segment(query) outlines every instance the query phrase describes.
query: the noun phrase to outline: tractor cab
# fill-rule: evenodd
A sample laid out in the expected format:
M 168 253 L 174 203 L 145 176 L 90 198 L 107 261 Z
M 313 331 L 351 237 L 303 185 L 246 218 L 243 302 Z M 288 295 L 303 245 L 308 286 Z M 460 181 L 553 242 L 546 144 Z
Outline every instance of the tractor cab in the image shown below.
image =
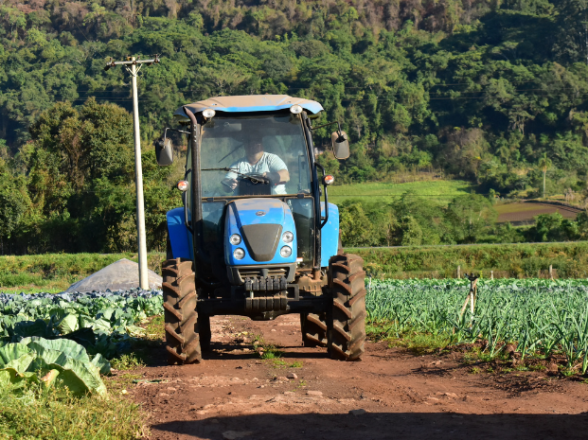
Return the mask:
M 272 319 L 284 313 L 300 313 L 304 340 L 310 344 L 309 328 L 324 335 L 314 335 L 316 345 L 329 345 L 327 331 L 333 324 L 329 319 L 332 297 L 328 272 L 335 256 L 344 259 L 339 238 L 339 214 L 336 206 L 328 202 L 327 186 L 333 181 L 315 161 L 311 122 L 323 109 L 318 102 L 282 95 L 261 95 L 211 98 L 181 107 L 174 113 L 178 122 L 189 128 L 178 131 L 190 134 L 184 180 L 178 186 L 183 192 L 184 206 L 167 213 L 169 238 L 168 257 L 163 269 L 175 274 L 164 288 L 170 291 L 169 318 L 174 324 L 179 318 L 174 314 L 181 302 L 172 298 L 182 294 L 182 289 L 173 289 L 173 282 L 180 283 L 180 276 L 170 268 L 188 267 L 184 262 L 191 262 L 196 300 L 194 307 L 199 319 L 200 346 L 210 342 L 208 318 L 217 314 L 239 314 L 262 320 Z M 182 327 L 179 323 L 169 338 L 168 350 L 172 361 L 189 362 L 194 353 L 187 353 L 181 338 Z M 337 158 L 344 159 L 350 154 L 346 136 L 339 126 L 332 136 L 333 152 Z M 159 165 L 169 165 L 173 157 L 169 140 L 165 137 L 155 145 Z M 341 348 L 345 358 L 358 356 L 346 347 L 347 341 Z M 313 325 L 324 326 L 324 331 L 314 329 Z

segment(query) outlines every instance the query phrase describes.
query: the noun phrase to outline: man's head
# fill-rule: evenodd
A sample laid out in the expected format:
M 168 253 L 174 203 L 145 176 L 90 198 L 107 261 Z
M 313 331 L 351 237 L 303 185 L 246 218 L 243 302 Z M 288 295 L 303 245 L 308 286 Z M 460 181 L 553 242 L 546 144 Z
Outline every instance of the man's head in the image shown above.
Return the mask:
M 263 152 L 263 145 L 261 140 L 255 139 L 250 139 L 245 142 L 245 149 L 246 155 L 248 159 L 259 159 L 259 157 Z

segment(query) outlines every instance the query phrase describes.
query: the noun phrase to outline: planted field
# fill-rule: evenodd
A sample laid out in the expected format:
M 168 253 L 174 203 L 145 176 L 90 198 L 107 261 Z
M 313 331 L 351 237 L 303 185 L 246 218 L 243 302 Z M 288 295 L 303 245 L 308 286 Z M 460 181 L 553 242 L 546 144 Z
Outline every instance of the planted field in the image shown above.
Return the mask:
M 108 374 L 111 368 L 108 360 L 130 350 L 134 338 L 145 334 L 145 329 L 135 325 L 149 317 L 162 312 L 162 296 L 156 292 L 130 292 L 114 293 L 13 295 L 0 294 L 0 381 L 10 381 L 33 380 L 38 370 L 46 372 L 57 370 L 52 381 L 59 376 L 63 376 L 62 384 L 70 389 L 72 393 L 82 394 L 89 392 L 106 393 L 99 374 Z
M 473 314 L 467 309 L 460 319 L 460 311 L 469 290 L 469 281 L 463 280 L 396 280 L 374 281 L 369 284 L 366 302 L 370 322 L 377 325 L 387 337 L 401 338 L 406 335 L 425 334 L 429 344 L 442 346 L 464 344 L 477 344 L 483 354 L 491 359 L 501 355 L 516 352 L 520 358 L 531 357 L 561 361 L 560 368 L 569 373 L 578 372 L 585 374 L 588 368 L 588 280 L 479 280 L 477 305 Z
M 542 203 L 511 203 L 495 205 L 495 208 L 498 213 L 498 222 L 503 223 L 509 222 L 515 224 L 529 224 L 534 222 L 534 217 L 543 214 L 551 214 L 556 212 L 560 213 L 563 217 L 570 219 L 575 219 L 578 213 L 582 211 L 581 209 L 554 204 Z
M 0 438 L 135 438 L 140 435 L 142 423 L 137 407 L 115 396 L 110 398 L 107 409 L 99 398 L 110 393 L 103 377 L 111 374 L 111 361 L 120 369 L 127 353 L 134 352 L 135 359 L 145 347 L 146 330 L 137 325 L 149 317 L 162 312 L 162 295 L 158 292 L 144 292 L 130 291 L 114 293 L 13 295 L 0 294 Z M 20 419 L 33 411 L 36 417 L 23 423 Z M 72 418 L 72 407 L 79 408 L 78 414 Z M 48 434 L 44 432 L 49 426 L 53 431 Z
M 427 181 L 404 183 L 380 182 L 342 185 L 334 186 L 329 188 L 329 196 L 333 203 L 340 203 L 346 200 L 356 198 L 364 200 L 384 202 L 390 202 L 396 198 L 407 192 L 413 193 L 415 197 L 421 197 L 429 203 L 435 203 L 439 205 L 446 206 L 451 200 L 457 196 L 470 193 L 473 186 L 468 182 L 456 180 L 431 180 Z
M 151 314 L 162 312 L 161 295 L 131 291 L 118 294 L 66 295 L 0 295 L 0 438 L 95 439 L 187 438 L 276 438 L 287 440 L 324 437 L 342 439 L 379 438 L 395 431 L 402 439 L 419 429 L 417 438 L 456 438 L 452 432 L 458 422 L 470 433 L 480 428 L 480 417 L 485 417 L 483 428 L 497 438 L 501 432 L 531 432 L 537 438 L 554 423 L 570 438 L 581 438 L 588 428 L 584 385 L 579 374 L 585 369 L 588 281 L 550 281 L 530 280 L 480 281 L 476 313 L 459 319 L 459 312 L 469 288 L 465 280 L 368 280 L 367 303 L 371 333 L 377 339 L 385 338 L 389 344 L 367 342 L 362 363 L 342 363 L 330 360 L 323 347 L 302 347 L 298 315 L 286 315 L 269 322 L 252 321 L 236 316 L 216 316 L 211 319 L 213 348 L 200 365 L 166 367 L 167 354 L 162 345 L 162 320 L 154 319 L 144 331 L 138 324 Z M 547 418 L 555 409 L 579 416 L 561 421 Z M 406 356 L 407 351 L 389 346 L 416 348 L 420 356 Z M 543 417 L 522 419 L 522 414 L 538 414 Z M 565 374 L 581 380 L 562 380 Z M 115 369 L 107 370 L 109 359 Z M 503 418 L 511 412 L 517 417 Z M 439 437 L 440 430 L 449 434 Z

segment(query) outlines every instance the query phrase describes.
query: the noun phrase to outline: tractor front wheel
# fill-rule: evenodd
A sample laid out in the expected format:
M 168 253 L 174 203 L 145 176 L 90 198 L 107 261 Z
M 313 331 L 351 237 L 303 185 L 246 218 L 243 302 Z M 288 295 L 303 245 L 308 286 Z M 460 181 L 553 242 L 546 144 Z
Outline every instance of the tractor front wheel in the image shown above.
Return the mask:
M 164 301 L 164 309 L 166 340 L 166 349 L 168 353 L 168 363 L 173 364 L 177 363 L 181 364 L 198 363 L 202 361 L 200 338 L 198 330 L 198 314 L 196 310 L 197 298 L 194 273 L 192 269 L 192 261 L 177 258 L 165 261 L 162 266 L 163 282 L 162 286 Z
M 363 269 L 363 260 L 358 256 L 350 254 L 343 254 L 331 257 L 329 268 L 329 287 L 333 300 L 332 312 L 333 316 L 333 325 L 328 346 L 331 357 L 335 359 L 351 361 L 358 360 L 365 350 L 365 341 L 366 337 L 365 324 L 366 313 L 365 300 L 366 291 L 364 282 L 365 276 Z

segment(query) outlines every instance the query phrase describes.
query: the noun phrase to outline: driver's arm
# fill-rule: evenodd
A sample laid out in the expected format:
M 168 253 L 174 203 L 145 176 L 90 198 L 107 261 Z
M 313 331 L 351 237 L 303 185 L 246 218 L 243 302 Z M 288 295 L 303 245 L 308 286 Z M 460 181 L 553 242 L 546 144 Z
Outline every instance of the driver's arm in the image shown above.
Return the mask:
M 269 164 L 269 172 L 267 176 L 274 185 L 286 183 L 290 180 L 290 176 L 285 162 L 276 155 L 273 155 Z
M 288 182 L 290 179 L 289 173 L 287 169 L 280 169 L 282 170 L 275 171 L 271 171 L 267 174 L 271 182 L 275 184 L 282 184 Z

